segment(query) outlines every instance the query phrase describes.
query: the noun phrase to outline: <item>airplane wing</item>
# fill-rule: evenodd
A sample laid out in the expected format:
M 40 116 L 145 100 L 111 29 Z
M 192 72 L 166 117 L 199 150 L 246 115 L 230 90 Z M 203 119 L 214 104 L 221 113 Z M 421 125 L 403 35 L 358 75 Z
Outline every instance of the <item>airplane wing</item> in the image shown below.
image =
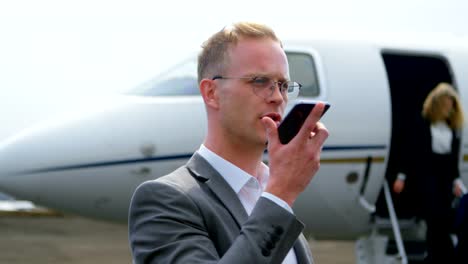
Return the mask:
M 0 216 L 63 216 L 63 214 L 57 211 L 42 207 L 36 205 L 29 201 L 13 200 L 0 200 Z

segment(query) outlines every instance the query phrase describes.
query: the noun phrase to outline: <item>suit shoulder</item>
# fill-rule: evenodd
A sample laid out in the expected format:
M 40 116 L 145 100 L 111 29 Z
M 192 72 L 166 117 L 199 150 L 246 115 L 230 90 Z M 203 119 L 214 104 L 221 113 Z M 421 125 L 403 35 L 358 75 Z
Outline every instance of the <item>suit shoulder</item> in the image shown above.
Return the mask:
M 138 188 L 152 188 L 156 186 L 170 186 L 174 188 L 182 191 L 187 190 L 191 188 L 195 185 L 197 185 L 197 182 L 190 172 L 186 166 L 183 166 L 166 175 L 160 177 L 156 179 L 150 180 L 142 183 Z

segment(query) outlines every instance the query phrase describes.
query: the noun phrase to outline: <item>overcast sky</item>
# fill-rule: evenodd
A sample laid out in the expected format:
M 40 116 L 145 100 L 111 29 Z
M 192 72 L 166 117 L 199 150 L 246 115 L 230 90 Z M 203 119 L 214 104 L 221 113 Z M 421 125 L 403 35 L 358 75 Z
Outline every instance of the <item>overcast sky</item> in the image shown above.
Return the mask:
M 222 1 L 218 0 L 166 1 L 72 1 L 0 0 L 0 141 L 27 126 L 62 111 L 66 111 L 75 103 L 89 95 L 100 95 L 125 91 L 149 79 L 167 67 L 173 65 L 198 50 L 201 44 L 210 34 L 235 21 L 246 20 L 265 23 L 273 27 L 281 37 L 292 31 L 299 32 L 303 29 L 320 31 L 329 30 L 352 31 L 442 33 L 468 37 L 468 0 L 362 0 L 256 1 L 250 0 Z

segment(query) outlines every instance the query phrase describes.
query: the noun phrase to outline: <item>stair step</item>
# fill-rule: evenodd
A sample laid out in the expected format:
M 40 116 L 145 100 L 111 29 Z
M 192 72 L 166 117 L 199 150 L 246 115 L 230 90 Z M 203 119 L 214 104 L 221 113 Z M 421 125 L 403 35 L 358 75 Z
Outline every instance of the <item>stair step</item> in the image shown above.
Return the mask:
M 418 226 L 419 222 L 416 218 L 410 218 L 406 219 L 399 219 L 398 222 L 400 229 L 409 229 Z M 377 228 L 387 228 L 391 229 L 392 228 L 392 224 L 390 218 L 375 217 L 375 224 Z

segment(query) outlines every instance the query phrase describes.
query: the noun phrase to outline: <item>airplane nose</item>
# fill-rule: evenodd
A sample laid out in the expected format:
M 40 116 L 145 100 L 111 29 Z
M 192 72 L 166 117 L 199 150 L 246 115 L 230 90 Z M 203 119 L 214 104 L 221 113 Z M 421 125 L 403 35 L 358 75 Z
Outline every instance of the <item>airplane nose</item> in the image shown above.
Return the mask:
M 41 179 L 35 175 L 35 170 L 41 167 L 48 155 L 49 149 L 47 149 L 47 144 L 42 144 L 43 142 L 35 143 L 37 136 L 41 137 L 48 133 L 40 129 L 30 129 L 19 133 L 1 142 L 0 143 L 0 191 L 19 199 L 30 200 L 37 198 L 41 188 L 37 188 L 44 185 Z
M 6 153 L 9 152 L 10 146 L 12 144 L 6 143 L 2 143 L 0 146 L 0 191 L 8 195 L 16 196 L 14 194 L 18 186 L 16 184 L 12 179 L 14 177 L 15 169 L 14 170 L 15 163 L 15 159 L 12 154 L 6 157 Z

